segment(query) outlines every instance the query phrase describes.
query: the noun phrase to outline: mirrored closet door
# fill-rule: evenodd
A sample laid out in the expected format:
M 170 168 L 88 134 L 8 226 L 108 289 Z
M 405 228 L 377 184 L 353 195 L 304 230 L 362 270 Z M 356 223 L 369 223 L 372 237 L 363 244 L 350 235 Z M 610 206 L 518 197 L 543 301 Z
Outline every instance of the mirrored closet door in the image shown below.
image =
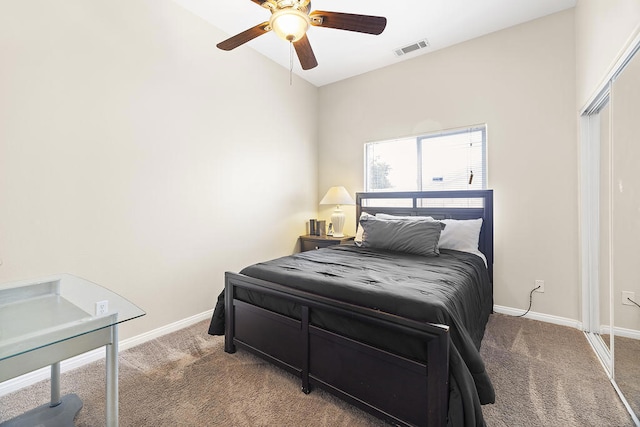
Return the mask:
M 614 350 L 614 379 L 630 406 L 636 414 L 640 414 L 640 162 L 640 54 L 636 53 L 620 75 L 612 82 L 610 99 L 611 109 L 611 200 L 611 262 Z
M 582 222 L 584 325 L 591 343 L 607 369 L 625 404 L 632 414 L 637 425 L 640 412 L 640 57 L 640 42 L 630 52 L 603 90 L 583 116 L 581 144 L 582 158 Z

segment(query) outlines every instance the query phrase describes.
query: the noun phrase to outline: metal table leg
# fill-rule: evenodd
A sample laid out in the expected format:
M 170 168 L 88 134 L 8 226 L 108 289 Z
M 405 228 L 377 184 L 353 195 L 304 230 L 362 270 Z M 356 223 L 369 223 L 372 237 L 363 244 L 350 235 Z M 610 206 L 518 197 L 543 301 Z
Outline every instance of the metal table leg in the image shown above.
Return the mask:
M 60 388 L 60 362 L 56 362 L 51 365 L 51 394 L 50 407 L 55 407 L 61 404 Z
M 106 345 L 106 423 L 107 427 L 118 427 L 118 342 L 118 337 L 117 324 L 110 327 L 111 333 L 111 343 Z

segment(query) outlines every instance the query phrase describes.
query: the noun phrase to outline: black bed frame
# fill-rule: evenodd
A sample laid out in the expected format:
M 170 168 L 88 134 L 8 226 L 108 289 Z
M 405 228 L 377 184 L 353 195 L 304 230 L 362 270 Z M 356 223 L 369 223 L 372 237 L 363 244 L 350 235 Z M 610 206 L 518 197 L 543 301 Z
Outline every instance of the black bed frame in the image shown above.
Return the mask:
M 225 276 L 225 351 L 232 354 L 238 347 L 247 350 L 300 377 L 303 391 L 308 394 L 315 385 L 392 424 L 406 426 L 444 426 L 447 422 L 449 365 L 449 326 L 417 322 L 390 314 L 330 299 L 228 271 Z M 490 275 L 492 278 L 493 250 L 493 195 L 491 190 L 468 191 L 356 193 L 357 219 L 361 212 L 375 213 L 380 212 L 402 215 L 427 215 L 437 218 L 469 219 L 483 218 L 480 247 L 486 257 Z M 417 337 L 424 342 L 427 352 L 427 362 L 418 362 L 312 325 L 308 319 L 312 310 L 320 310 L 359 320 L 401 334 Z M 234 298 L 237 287 L 270 295 L 296 303 L 301 307 L 301 319 L 296 319 L 273 312 Z M 426 199 L 481 199 L 480 207 L 464 207 L 448 208 L 424 206 Z M 389 199 L 395 199 L 403 207 L 388 207 Z M 387 201 L 379 203 L 386 206 L 375 206 L 375 199 Z

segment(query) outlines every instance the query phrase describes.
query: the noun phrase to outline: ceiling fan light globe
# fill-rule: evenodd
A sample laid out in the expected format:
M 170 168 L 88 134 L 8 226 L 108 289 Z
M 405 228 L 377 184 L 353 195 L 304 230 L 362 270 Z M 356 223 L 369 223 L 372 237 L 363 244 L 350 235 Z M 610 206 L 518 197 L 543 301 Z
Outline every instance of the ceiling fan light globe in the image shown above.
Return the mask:
M 286 41 L 295 42 L 301 39 L 305 34 L 310 25 L 310 19 L 307 14 L 297 9 L 289 8 L 276 10 L 271 17 L 269 23 L 273 31 L 281 38 Z

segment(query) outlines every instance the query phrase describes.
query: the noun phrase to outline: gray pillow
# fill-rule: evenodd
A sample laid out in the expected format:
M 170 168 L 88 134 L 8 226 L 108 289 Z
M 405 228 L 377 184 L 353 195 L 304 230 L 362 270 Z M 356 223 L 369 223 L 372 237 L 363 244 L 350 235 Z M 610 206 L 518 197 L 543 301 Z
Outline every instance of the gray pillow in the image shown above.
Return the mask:
M 360 223 L 364 230 L 362 247 L 377 248 L 428 256 L 439 256 L 438 244 L 442 230 L 446 226 L 442 223 L 437 221 L 420 221 L 384 220 L 371 216 L 367 216 L 360 219 Z

